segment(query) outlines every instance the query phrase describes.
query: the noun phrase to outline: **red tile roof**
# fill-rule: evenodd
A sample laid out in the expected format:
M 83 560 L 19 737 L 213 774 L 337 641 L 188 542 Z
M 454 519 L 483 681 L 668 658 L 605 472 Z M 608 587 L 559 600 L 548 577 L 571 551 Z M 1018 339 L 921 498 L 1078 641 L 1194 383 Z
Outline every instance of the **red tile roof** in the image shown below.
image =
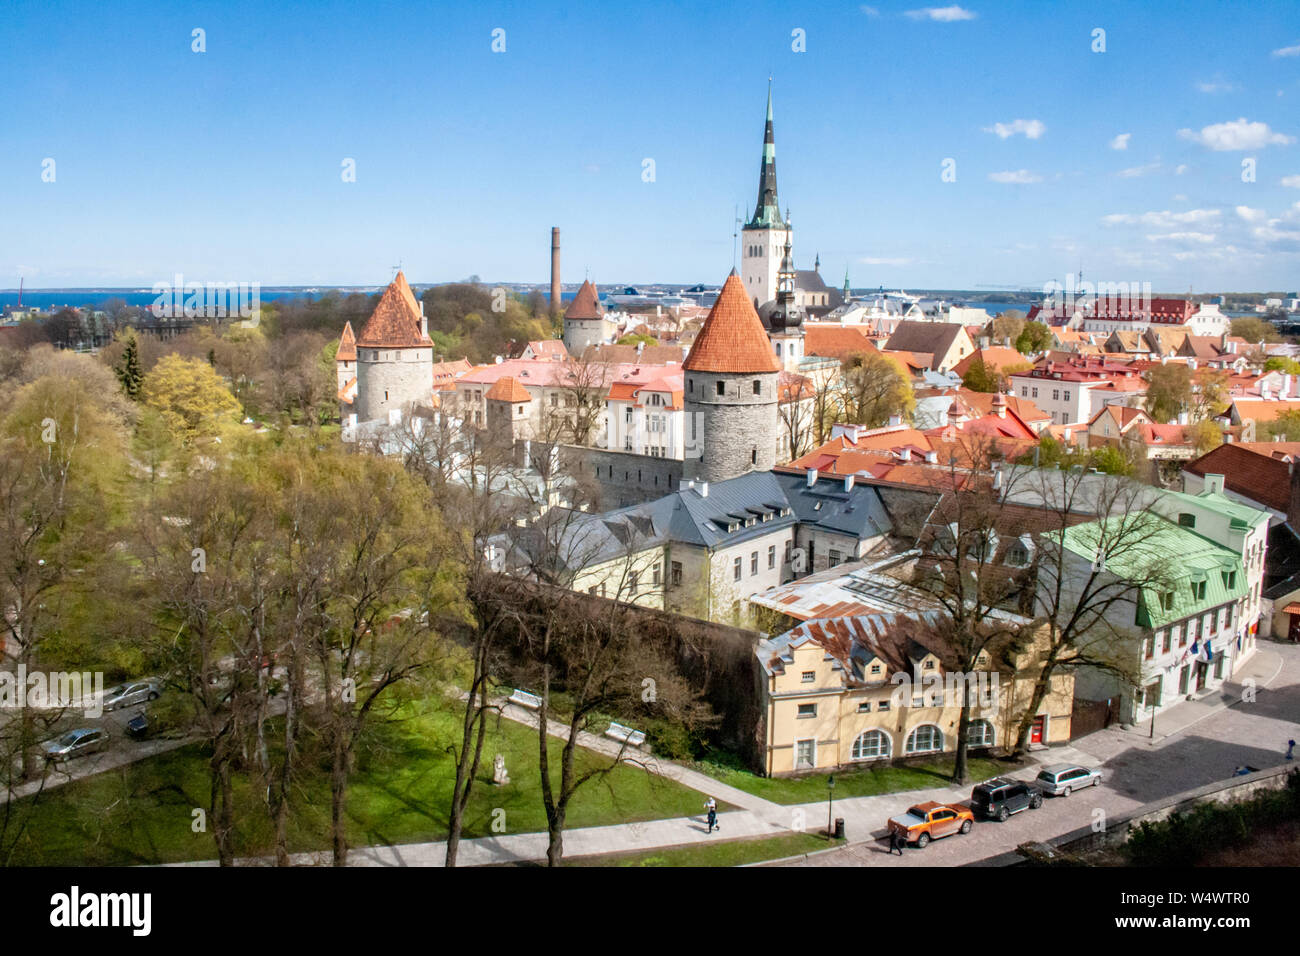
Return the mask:
M 431 346 L 432 342 L 427 334 L 421 335 L 421 315 L 419 307 L 403 273 L 399 271 L 395 278 L 385 291 L 357 341 L 357 345 L 364 347 L 394 348 Z
M 488 391 L 485 396 L 486 400 L 504 401 L 515 403 L 526 403 L 531 402 L 532 396 L 517 379 L 512 376 L 504 376 L 497 381 Z
M 1290 463 L 1272 457 L 1256 448 L 1270 443 L 1250 443 L 1246 445 L 1234 443 L 1221 445 L 1184 466 L 1184 470 L 1195 475 L 1223 474 L 1225 489 L 1279 512 L 1286 513 L 1290 502 Z
M 964 376 L 976 360 L 982 359 L 988 369 L 995 372 L 999 372 L 1012 368 L 1030 368 L 1032 364 L 1027 358 L 1015 349 L 1004 347 L 988 347 L 977 349 L 954 366 L 952 371 L 959 376 Z
M 357 360 L 356 339 L 349 321 L 345 323 L 345 327 L 342 333 L 336 355 L 336 361 L 353 361 Z
M 564 314 L 565 319 L 602 319 L 602 313 L 597 292 L 590 280 L 585 280 Z
M 842 361 L 855 354 L 879 352 L 878 348 L 862 329 L 852 327 L 810 323 L 805 326 L 805 344 L 804 351 L 806 355 L 835 358 Z
M 769 339 L 737 273 L 733 270 L 724 284 L 683 366 L 685 370 L 721 373 L 774 373 L 782 370 Z

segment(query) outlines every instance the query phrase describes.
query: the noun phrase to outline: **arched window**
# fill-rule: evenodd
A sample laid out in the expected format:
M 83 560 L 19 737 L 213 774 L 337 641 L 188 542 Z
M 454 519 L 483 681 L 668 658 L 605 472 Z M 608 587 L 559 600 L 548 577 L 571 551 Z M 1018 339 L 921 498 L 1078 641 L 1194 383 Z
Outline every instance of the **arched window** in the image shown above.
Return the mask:
M 906 741 L 905 754 L 937 752 L 942 750 L 943 742 L 942 733 L 936 725 L 929 724 L 919 726 L 910 733 Z
M 859 735 L 852 744 L 851 757 L 854 761 L 888 758 L 891 754 L 891 742 L 889 737 L 880 730 L 870 730 Z
M 968 746 L 973 747 L 979 746 L 990 747 L 994 745 L 995 741 L 994 727 L 990 721 L 982 719 L 971 721 L 968 731 Z

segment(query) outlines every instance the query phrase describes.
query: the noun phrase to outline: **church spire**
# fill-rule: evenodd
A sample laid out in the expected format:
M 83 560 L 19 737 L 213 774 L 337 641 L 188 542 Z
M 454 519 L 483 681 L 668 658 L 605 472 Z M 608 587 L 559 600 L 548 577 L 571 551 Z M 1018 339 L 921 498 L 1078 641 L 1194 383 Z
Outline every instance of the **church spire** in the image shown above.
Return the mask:
M 785 224 L 781 217 L 777 195 L 773 122 L 771 78 L 769 84 L 763 148 L 760 170 L 760 179 L 756 206 L 753 217 L 746 228 L 783 228 Z

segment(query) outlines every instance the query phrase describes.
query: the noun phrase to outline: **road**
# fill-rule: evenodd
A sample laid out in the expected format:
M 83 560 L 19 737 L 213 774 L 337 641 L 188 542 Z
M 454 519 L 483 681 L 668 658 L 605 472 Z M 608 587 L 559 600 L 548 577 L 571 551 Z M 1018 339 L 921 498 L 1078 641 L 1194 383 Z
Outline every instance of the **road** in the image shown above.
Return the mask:
M 1259 653 L 1246 667 L 1258 676 L 1256 699 L 1243 701 L 1241 684 L 1225 685 L 1224 694 L 1171 708 L 1158 718 L 1156 738 L 1150 738 L 1148 724 L 1126 730 L 1114 726 L 1075 741 L 1067 748 L 1055 748 L 1033 755 L 1042 762 L 1078 762 L 1103 768 L 1103 783 L 1065 798 L 1046 798 L 1041 809 L 1021 811 L 1005 823 L 979 821 L 968 835 L 955 835 L 935 842 L 922 851 L 909 847 L 902 857 L 889 855 L 884 839 L 854 844 L 843 850 L 783 865 L 843 866 L 954 866 L 974 863 L 1014 849 L 1017 844 L 1032 840 L 1047 840 L 1089 824 L 1101 817 L 1112 818 L 1149 803 L 1229 777 L 1239 764 L 1264 769 L 1283 764 L 1287 739 L 1300 739 L 1300 645 L 1261 643 Z M 884 815 L 868 821 L 858 816 L 859 831 L 883 836 Z M 896 801 L 891 812 L 900 812 L 917 799 Z M 1036 767 L 1010 776 L 1028 779 L 1037 771 Z M 1219 706 L 1225 696 L 1235 702 L 1226 708 Z

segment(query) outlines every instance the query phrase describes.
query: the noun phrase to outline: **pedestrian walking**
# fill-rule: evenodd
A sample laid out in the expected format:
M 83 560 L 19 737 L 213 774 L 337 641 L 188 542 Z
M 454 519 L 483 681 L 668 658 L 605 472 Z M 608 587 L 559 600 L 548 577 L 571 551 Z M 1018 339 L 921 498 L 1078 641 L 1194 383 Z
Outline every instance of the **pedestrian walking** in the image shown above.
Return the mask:
M 903 852 L 906 845 L 906 837 L 901 832 L 895 831 L 891 831 L 890 838 L 890 847 L 889 854 L 892 855 L 895 851 L 901 856 L 905 855 Z
M 707 824 L 708 828 L 707 832 L 711 834 L 714 829 L 720 829 L 717 825 L 717 812 L 715 807 L 709 807 L 707 811 Z
M 1288 749 L 1284 758 L 1289 761 L 1294 759 L 1294 750 L 1296 743 L 1294 739 L 1290 739 L 1288 742 Z

